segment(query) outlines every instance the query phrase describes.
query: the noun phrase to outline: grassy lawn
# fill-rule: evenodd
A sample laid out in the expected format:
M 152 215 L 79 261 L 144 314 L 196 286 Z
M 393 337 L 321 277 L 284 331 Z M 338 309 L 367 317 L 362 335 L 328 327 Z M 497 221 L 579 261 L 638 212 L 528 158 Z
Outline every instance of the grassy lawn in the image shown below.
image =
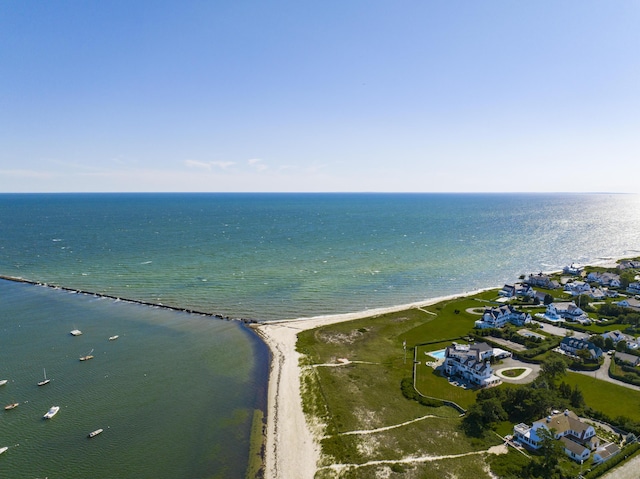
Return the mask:
M 321 441 L 323 457 L 316 478 L 439 477 L 447 474 L 452 477 L 480 479 L 489 477 L 487 461 L 493 461 L 495 457 L 476 453 L 500 442 L 492 432 L 481 439 L 467 438 L 460 429 L 461 420 L 456 410 L 445 406 L 436 408 L 424 406 L 403 396 L 399 385 L 403 379 L 412 377 L 416 349 L 416 388 L 424 395 L 452 401 L 466 409 L 474 403 L 477 392 L 453 386 L 426 363 L 436 361 L 427 353 L 445 348 L 453 341 L 466 342 L 466 338 L 483 308 L 495 305 L 496 290 L 470 298 L 463 298 L 444 302 L 421 309 L 415 309 L 326 326 L 299 334 L 298 349 L 303 355 L 301 362 L 305 367 L 303 399 L 305 410 L 323 424 L 325 437 Z M 587 404 L 611 417 L 624 416 L 640 422 L 640 393 L 581 374 L 568 373 L 564 380 L 571 385 L 577 385 L 582 391 Z M 343 366 L 334 367 L 320 366 L 326 363 L 336 363 L 339 358 L 348 358 L 353 363 Z M 499 425 L 498 432 L 505 434 L 511 432 L 513 426 L 506 422 Z M 409 457 L 422 459 L 409 464 L 396 462 Z M 518 387 L 505 384 L 500 387 Z
M 489 478 L 484 453 L 476 454 L 500 442 L 493 434 L 483 440 L 467 438 L 461 431 L 459 413 L 451 407 L 428 407 L 403 397 L 400 386 L 402 379 L 413 377 L 413 346 L 436 340 L 430 345 L 419 346 L 424 372 L 420 387 L 431 390 L 434 396 L 453 400 L 467 407 L 474 402 L 475 393 L 451 386 L 446 379 L 435 375 L 423 362 L 432 358 L 424 356 L 424 352 L 442 348 L 469 332 L 479 315 L 466 312 L 466 308 L 482 308 L 497 295 L 493 292 L 480 299 L 466 299 L 438 304 L 422 310 L 415 309 L 332 325 L 300 333 L 297 348 L 303 355 L 302 364 L 306 365 L 303 398 L 306 412 L 311 411 L 325 426 L 325 438 L 321 441 L 323 456 L 317 478 L 361 478 L 394 477 L 403 470 L 412 477 L 441 477 L 444 470 L 451 472 L 458 478 Z M 388 463 L 366 465 L 369 461 L 399 461 L 405 457 L 430 457 L 410 464 Z M 352 361 L 364 361 L 338 367 L 312 366 L 336 362 L 338 358 L 347 358 Z M 329 466 L 352 464 L 338 473 Z M 431 459 L 431 457 L 470 454 L 462 457 Z M 406 354 L 402 344 L 406 341 Z
M 564 381 L 572 386 L 577 385 L 583 393 L 586 404 L 591 406 L 592 408 L 603 412 L 612 418 L 623 416 L 631 419 L 635 421 L 640 421 L 640 392 L 621 386 L 604 381 L 598 380 L 590 376 L 582 374 L 568 372 Z

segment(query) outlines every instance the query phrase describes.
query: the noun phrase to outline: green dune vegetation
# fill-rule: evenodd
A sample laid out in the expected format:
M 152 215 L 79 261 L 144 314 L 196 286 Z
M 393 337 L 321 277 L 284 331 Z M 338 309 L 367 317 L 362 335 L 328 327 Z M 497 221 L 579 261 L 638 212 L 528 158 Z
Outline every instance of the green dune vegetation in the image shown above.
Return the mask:
M 491 290 L 468 296 L 447 300 L 428 306 L 320 327 L 299 333 L 297 347 L 301 355 L 303 408 L 312 423 L 322 428 L 322 456 L 316 478 L 376 478 L 381 477 L 442 478 L 572 478 L 582 474 L 595 478 L 624 456 L 597 468 L 589 462 L 581 465 L 566 457 L 557 445 L 538 454 L 505 446 L 504 436 L 512 434 L 514 425 L 523 422 L 531 423 L 547 414 L 549 409 L 570 408 L 580 416 L 608 422 L 621 427 L 624 433 L 640 434 L 640 392 L 585 375 L 566 371 L 567 363 L 560 354 L 552 352 L 561 340 L 537 325 L 527 326 L 538 333 L 542 338 L 529 338 L 511 352 L 538 366 L 539 373 L 526 384 L 504 383 L 497 387 L 479 390 L 455 386 L 435 368 L 430 352 L 441 350 L 455 342 L 487 341 L 497 347 L 509 350 L 504 341 L 498 344 L 492 341 L 510 336 L 509 327 L 492 336 L 474 329 L 474 323 L 486 306 L 495 306 L 499 290 Z M 635 436 L 609 432 L 597 425 L 597 432 L 617 442 Z M 530 313 L 545 311 L 543 304 L 528 304 Z M 511 370 L 511 377 L 518 378 L 525 366 Z M 636 451 L 628 445 L 624 457 Z M 493 363 L 494 370 L 500 367 L 500 361 Z

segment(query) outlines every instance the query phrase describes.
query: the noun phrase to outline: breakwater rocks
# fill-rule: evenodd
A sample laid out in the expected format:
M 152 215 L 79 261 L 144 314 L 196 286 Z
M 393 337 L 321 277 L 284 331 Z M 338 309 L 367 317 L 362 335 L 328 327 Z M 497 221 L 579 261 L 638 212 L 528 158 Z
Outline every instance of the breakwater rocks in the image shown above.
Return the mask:
M 166 305 L 158 303 L 121 297 L 107 294 L 88 291 L 61 286 L 12 276 L 0 275 L 0 280 L 4 280 L 51 288 L 77 294 L 81 294 L 100 298 L 104 298 L 152 307 L 165 309 L 180 312 L 210 317 L 222 320 L 233 321 L 239 321 L 246 324 L 250 324 L 257 323 L 257 320 L 242 318 L 235 318 L 217 313 L 199 311 L 188 308 Z

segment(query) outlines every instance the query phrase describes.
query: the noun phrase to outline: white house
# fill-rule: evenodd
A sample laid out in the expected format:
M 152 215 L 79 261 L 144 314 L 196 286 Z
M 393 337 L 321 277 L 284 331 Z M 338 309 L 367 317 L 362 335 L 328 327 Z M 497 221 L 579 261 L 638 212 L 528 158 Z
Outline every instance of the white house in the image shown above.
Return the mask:
M 568 456 L 578 461 L 582 461 L 589 457 L 591 451 L 598 447 L 599 441 L 596 435 L 595 429 L 591 426 L 581 421 L 576 414 L 571 411 L 566 410 L 562 413 L 557 412 L 533 423 L 531 427 L 523 423 L 514 426 L 514 439 L 530 449 L 536 450 L 540 448 L 542 444 L 542 440 L 539 432 L 541 428 L 553 432 L 554 438 L 558 440 L 562 439 L 565 452 Z
M 480 329 L 493 328 L 503 328 L 508 322 L 518 326 L 522 326 L 531 322 L 532 319 L 529 313 L 520 312 L 510 305 L 505 305 L 498 308 L 485 308 L 482 319 L 475 321 L 475 327 Z
M 629 349 L 637 349 L 639 345 L 635 337 L 625 334 L 618 330 L 607 332 L 600 335 L 605 339 L 609 338 L 616 344 L 621 341 L 626 341 L 627 347 Z
M 533 298 L 536 296 L 536 292 L 534 290 L 529 284 L 523 283 L 519 283 L 515 284 L 515 292 L 516 296 L 521 297 L 526 297 Z
M 632 354 L 621 352 L 615 351 L 615 361 L 620 362 L 636 367 L 640 362 L 640 357 Z
M 521 297 L 529 297 L 531 298 L 535 296 L 535 292 L 532 287 L 528 284 L 524 283 L 516 283 L 512 285 L 506 283 L 498 293 L 501 297 L 512 298 L 516 296 Z
M 571 303 L 550 303 L 547 307 L 545 314 L 546 318 L 552 321 L 558 321 L 561 319 L 572 321 L 582 321 L 588 319 L 588 315 L 574 303 L 570 302 Z
M 583 270 L 583 267 L 579 265 L 572 263 L 573 264 L 564 267 L 563 269 L 563 273 L 568 274 L 574 275 L 578 276 L 582 274 Z
M 587 276 L 587 281 L 599 283 L 602 286 L 606 286 L 615 288 L 619 288 L 621 286 L 620 277 L 619 275 L 612 273 L 591 272 Z
M 622 300 L 617 302 L 616 304 L 621 307 L 628 308 L 636 310 L 640 310 L 640 301 L 634 298 L 626 298 Z
M 589 283 L 582 281 L 574 281 L 565 284 L 564 290 L 570 293 L 574 296 L 577 296 L 583 294 L 590 294 L 592 289 Z
M 640 294 L 640 282 L 633 282 L 629 284 L 627 290 L 629 293 L 636 294 Z
M 572 459 L 579 463 L 581 463 L 589 458 L 591 452 L 589 448 L 585 446 L 566 437 L 561 437 L 560 440 L 563 445 L 565 454 Z
M 596 465 L 605 462 L 609 459 L 616 455 L 620 452 L 620 448 L 614 443 L 610 443 L 598 448 L 593 456 L 593 461 L 594 465 Z
M 618 269 L 623 270 L 630 268 L 639 269 L 640 267 L 640 261 L 630 260 L 622 260 L 617 266 Z
M 490 363 L 490 359 L 493 353 L 493 348 L 485 342 L 468 345 L 454 343 L 446 348 L 443 369 L 446 375 L 451 376 L 458 376 L 472 384 L 482 387 L 493 386 L 501 383 L 501 379 L 494 375 Z
M 510 298 L 515 296 L 515 286 L 513 285 L 505 284 L 502 289 L 498 292 L 499 296 Z
M 556 289 L 560 286 L 557 281 L 551 279 L 551 277 L 542 273 L 536 274 L 530 274 L 526 282 L 527 283 L 532 286 L 538 286 L 547 289 Z
M 560 343 L 560 349 L 565 353 L 573 356 L 577 356 L 577 352 L 581 350 L 587 350 L 592 358 L 596 359 L 601 357 L 603 353 L 601 348 L 597 347 L 594 343 L 586 340 L 572 337 L 564 337 Z

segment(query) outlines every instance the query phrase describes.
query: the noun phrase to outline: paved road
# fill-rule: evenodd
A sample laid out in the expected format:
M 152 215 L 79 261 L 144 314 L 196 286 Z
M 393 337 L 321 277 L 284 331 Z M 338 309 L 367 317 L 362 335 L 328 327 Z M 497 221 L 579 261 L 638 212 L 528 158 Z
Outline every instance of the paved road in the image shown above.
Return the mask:
M 610 355 L 606 354 L 604 356 L 604 363 L 598 370 L 594 371 L 572 371 L 578 373 L 592 377 L 601 380 L 616 384 L 629 389 L 640 391 L 640 387 L 620 381 L 616 379 L 609 377 L 608 373 L 610 365 L 612 359 Z

